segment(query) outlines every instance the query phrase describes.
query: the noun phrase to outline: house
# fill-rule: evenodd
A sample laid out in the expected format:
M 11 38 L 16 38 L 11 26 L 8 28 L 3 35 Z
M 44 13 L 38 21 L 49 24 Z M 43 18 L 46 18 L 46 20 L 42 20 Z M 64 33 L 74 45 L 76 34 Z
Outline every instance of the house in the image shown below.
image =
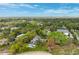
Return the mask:
M 29 45 L 30 48 L 36 47 L 35 46 L 38 41 L 41 41 L 41 37 L 37 35 L 31 40 L 31 41 Z
M 36 46 L 37 42 L 40 42 L 38 41 L 42 42 L 46 41 L 46 39 L 42 39 L 40 36 L 36 35 L 31 41 L 32 42 L 30 42 L 28 47 L 33 48 Z
M 24 35 L 25 34 L 21 34 L 16 37 L 17 38 Z
M 0 40 L 0 45 L 4 45 L 8 44 L 7 39 L 4 38 Z
M 26 34 L 20 34 L 19 36 L 18 34 L 14 40 L 18 40 L 18 38 L 19 38 L 25 35 Z
M 74 37 L 73 36 L 66 27 L 62 27 L 62 28 L 56 30 L 59 32 L 61 32 L 65 34 L 63 35 L 69 36 L 72 40 Z
M 30 43 L 36 44 L 37 42 L 37 41 L 41 40 L 41 37 L 37 35 L 33 38 L 33 41 L 32 39 Z
M 70 35 L 70 32 L 66 29 L 57 29 L 58 32 L 61 32 L 65 34 L 63 35 L 68 35 L 66 36 Z
M 64 26 L 62 26 L 62 28 L 56 30 L 59 32 L 65 33 L 63 34 L 68 36 L 69 34 L 70 36 L 70 33 L 68 29 Z

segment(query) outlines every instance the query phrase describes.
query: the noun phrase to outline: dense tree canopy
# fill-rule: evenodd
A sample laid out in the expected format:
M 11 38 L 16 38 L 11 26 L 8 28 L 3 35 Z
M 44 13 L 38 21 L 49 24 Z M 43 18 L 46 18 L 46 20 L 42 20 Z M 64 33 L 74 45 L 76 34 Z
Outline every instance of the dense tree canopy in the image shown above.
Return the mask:
M 50 34 L 49 32 L 49 37 L 53 37 L 51 38 L 54 39 L 55 43 L 58 44 L 62 45 L 67 44 L 68 41 L 68 37 L 62 33 L 60 32 L 51 32 Z

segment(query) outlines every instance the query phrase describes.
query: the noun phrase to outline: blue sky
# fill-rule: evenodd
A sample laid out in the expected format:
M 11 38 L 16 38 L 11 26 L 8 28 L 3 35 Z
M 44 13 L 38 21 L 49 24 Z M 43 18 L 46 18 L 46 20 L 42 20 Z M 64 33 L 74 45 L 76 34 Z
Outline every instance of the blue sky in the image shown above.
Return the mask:
M 79 4 L 77 3 L 25 3 L 27 4 L 23 3 L 16 3 L 18 4 L 14 3 L 15 4 L 11 3 L 13 4 L 9 3 L 11 4 L 7 3 L 4 3 L 6 4 L 1 3 L 0 6 L 0 15 L 1 17 L 8 16 L 79 16 Z

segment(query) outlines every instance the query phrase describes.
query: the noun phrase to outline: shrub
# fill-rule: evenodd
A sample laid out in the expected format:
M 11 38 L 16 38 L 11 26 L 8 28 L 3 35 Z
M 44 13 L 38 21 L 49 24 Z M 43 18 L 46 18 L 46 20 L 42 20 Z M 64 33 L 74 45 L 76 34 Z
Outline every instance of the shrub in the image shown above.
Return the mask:
M 20 53 L 26 51 L 28 51 L 28 45 L 26 44 L 15 43 L 13 44 L 9 47 L 9 52 L 13 54 Z

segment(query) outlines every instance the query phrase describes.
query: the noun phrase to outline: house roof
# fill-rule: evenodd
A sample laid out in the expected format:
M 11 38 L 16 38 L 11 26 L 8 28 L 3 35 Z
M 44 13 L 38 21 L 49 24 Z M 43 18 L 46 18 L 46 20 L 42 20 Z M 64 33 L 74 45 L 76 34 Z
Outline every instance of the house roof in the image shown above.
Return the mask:
M 58 32 L 69 33 L 71 33 L 66 29 L 57 29 Z
M 34 40 L 31 40 L 31 43 L 36 43 L 39 39 L 40 41 L 41 37 L 37 35 L 32 39 Z
M 25 34 L 21 34 L 16 37 L 19 37 L 23 35 Z

